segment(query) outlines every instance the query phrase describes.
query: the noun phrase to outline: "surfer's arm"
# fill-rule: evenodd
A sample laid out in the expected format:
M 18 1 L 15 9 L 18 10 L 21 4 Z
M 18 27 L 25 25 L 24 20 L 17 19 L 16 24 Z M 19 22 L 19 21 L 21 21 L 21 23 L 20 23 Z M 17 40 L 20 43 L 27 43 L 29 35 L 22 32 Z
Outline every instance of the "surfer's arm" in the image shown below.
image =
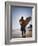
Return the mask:
M 22 22 L 23 21 L 19 20 L 19 23 L 22 24 Z

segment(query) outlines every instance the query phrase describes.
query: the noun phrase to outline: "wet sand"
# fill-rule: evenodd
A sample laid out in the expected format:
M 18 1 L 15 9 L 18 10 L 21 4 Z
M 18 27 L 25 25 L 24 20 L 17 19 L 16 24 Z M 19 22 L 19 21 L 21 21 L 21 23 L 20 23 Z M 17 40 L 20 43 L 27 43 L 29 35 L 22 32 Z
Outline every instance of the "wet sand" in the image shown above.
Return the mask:
M 12 34 L 12 38 L 22 38 L 22 32 L 19 30 L 13 30 Z M 31 31 L 26 31 L 26 33 L 24 35 L 27 37 L 32 37 L 32 31 L 30 30 Z

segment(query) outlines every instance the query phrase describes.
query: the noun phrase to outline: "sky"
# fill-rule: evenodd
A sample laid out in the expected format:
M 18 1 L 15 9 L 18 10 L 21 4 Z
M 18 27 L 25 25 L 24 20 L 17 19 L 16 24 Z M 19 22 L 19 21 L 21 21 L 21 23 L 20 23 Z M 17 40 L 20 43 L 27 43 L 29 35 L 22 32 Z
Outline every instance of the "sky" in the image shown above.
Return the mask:
M 23 19 L 25 19 L 30 16 L 32 16 L 32 8 L 30 7 L 19 7 L 15 6 L 13 7 L 12 5 L 11 9 L 12 21 L 12 29 L 20 29 L 21 25 L 20 27 L 19 21 L 22 16 L 25 18 Z

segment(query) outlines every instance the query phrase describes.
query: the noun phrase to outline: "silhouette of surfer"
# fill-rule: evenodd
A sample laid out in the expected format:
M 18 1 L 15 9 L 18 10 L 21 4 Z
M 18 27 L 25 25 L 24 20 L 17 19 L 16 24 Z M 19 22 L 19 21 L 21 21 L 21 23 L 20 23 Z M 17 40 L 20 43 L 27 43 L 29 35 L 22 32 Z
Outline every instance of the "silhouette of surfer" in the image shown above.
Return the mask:
M 23 15 L 19 21 L 21 26 L 22 36 L 22 37 L 26 37 L 26 36 L 22 34 L 24 33 L 25 34 L 26 33 L 26 29 L 25 28 L 27 24 L 28 24 L 31 19 L 31 17 L 27 17 L 25 21 L 23 18 Z
M 19 21 L 21 26 L 22 36 L 23 37 L 26 37 L 22 35 L 24 34 L 23 33 L 25 34 L 26 30 L 25 29 L 24 21 L 26 20 L 23 19 L 23 15 Z

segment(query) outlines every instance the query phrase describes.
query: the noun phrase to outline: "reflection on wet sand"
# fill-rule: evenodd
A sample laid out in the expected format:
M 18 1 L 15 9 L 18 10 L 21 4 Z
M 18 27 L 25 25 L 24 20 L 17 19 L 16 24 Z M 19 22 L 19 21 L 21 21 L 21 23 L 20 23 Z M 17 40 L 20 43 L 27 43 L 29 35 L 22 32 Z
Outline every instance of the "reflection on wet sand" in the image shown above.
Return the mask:
M 12 34 L 12 38 L 22 38 L 22 31 L 21 33 L 21 31 L 17 29 L 18 30 L 13 30 Z M 31 28 L 28 32 L 27 30 L 25 34 L 23 34 L 23 36 L 29 37 L 32 37 L 32 32 Z

